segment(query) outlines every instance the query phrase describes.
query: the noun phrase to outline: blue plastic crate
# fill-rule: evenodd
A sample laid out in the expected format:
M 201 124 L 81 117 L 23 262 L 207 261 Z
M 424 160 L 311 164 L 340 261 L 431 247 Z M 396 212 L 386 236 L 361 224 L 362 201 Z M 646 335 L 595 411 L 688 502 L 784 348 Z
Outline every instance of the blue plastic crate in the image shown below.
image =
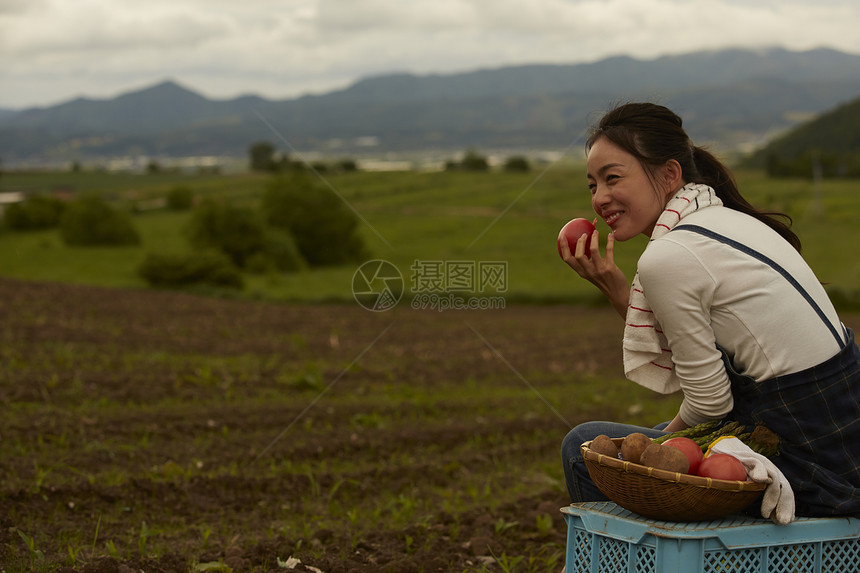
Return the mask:
M 561 509 L 568 525 L 567 538 L 566 573 L 860 573 L 860 518 L 800 518 L 788 526 L 778 526 L 767 520 L 738 515 L 719 520 L 698 522 L 671 522 L 645 519 L 610 502 L 577 503 Z

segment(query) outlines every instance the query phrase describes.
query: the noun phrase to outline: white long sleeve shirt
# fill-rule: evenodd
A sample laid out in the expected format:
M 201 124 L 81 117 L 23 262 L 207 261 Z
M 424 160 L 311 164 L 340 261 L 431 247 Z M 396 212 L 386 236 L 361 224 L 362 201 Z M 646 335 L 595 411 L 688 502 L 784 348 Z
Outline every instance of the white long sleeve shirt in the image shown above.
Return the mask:
M 714 239 L 683 230 L 675 230 L 653 241 L 638 261 L 639 279 L 648 297 L 648 301 L 667 338 L 684 397 L 680 410 L 681 418 L 690 425 L 721 417 L 731 411 L 733 404 L 730 384 L 716 343 L 727 351 L 736 370 L 760 382 L 778 376 L 797 372 L 821 363 L 835 355 L 841 349 L 830 330 L 803 296 L 781 275 L 764 262 Z M 714 206 L 691 214 L 683 219 L 682 225 L 697 225 L 728 237 L 762 253 L 787 270 L 816 302 L 844 341 L 844 332 L 836 312 L 825 291 L 809 266 L 795 249 L 769 227 L 752 217 L 722 206 Z

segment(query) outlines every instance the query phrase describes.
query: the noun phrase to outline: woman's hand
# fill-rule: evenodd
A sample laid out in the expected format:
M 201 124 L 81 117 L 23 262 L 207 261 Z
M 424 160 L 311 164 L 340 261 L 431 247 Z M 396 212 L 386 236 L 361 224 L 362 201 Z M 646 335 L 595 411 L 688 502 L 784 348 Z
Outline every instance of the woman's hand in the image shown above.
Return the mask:
M 614 262 L 614 234 L 610 233 L 607 239 L 605 257 L 601 257 L 599 249 L 599 232 L 596 228 L 591 236 L 589 256 L 585 252 L 585 246 L 588 239 L 587 235 L 581 236 L 576 243 L 575 250 L 572 254 L 567 241 L 559 235 L 558 241 L 564 261 L 583 278 L 594 284 L 609 300 L 615 309 L 622 317 L 626 316 L 629 299 L 629 293 L 630 285 L 623 272 Z

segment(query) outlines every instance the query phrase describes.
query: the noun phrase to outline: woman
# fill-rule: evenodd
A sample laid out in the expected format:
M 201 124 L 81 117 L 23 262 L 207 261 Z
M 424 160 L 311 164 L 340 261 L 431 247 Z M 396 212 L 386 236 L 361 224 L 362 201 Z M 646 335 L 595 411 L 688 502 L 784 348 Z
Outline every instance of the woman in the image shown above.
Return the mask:
M 589 254 L 585 252 L 586 236 L 581 237 L 572 253 L 565 240 L 559 242 L 566 263 L 601 290 L 626 321 L 623 345 L 625 374 L 629 379 L 663 394 L 681 390 L 683 399 L 676 418 L 654 429 L 604 422 L 589 422 L 572 429 L 561 446 L 565 475 L 572 502 L 606 499 L 589 478 L 579 450 L 580 444 L 601 434 L 622 438 L 635 430 L 654 437 L 711 420 L 732 419 L 751 425 L 764 424 L 780 437 L 780 453 L 772 459 L 794 490 L 797 515 L 860 515 L 860 353 L 850 330 L 842 325 L 822 286 L 800 254 L 800 241 L 786 223 L 788 216 L 756 210 L 742 197 L 729 170 L 710 153 L 693 145 L 683 128 L 681 118 L 665 107 L 649 103 L 628 103 L 615 108 L 603 117 L 587 141 L 587 178 L 594 210 L 611 229 L 601 257 L 598 230 L 593 233 Z M 639 260 L 632 287 L 613 259 L 615 241 L 625 241 L 641 233 L 651 238 Z

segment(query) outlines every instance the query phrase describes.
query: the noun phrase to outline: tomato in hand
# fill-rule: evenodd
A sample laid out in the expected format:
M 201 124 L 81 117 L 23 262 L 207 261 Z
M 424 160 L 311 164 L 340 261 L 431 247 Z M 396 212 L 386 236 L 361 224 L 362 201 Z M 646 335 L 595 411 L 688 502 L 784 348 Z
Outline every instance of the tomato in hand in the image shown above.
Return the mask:
M 689 462 L 689 470 L 685 473 L 696 475 L 700 465 L 703 460 L 703 453 L 699 445 L 692 439 L 685 437 L 675 437 L 664 441 L 663 445 L 676 448 L 685 454 Z
M 587 235 L 585 247 L 585 253 L 588 258 L 591 258 L 590 250 L 591 236 L 595 229 L 594 223 L 582 218 L 575 218 L 564 225 L 560 232 L 557 245 L 559 254 L 562 257 L 561 240 L 566 238 L 571 254 L 575 253 L 576 245 L 579 238 L 583 235 Z
M 736 458 L 728 454 L 717 453 L 713 453 L 703 460 L 699 468 L 698 475 L 702 477 L 709 477 L 714 479 L 743 481 L 747 480 L 747 473 L 745 468 L 741 462 Z

